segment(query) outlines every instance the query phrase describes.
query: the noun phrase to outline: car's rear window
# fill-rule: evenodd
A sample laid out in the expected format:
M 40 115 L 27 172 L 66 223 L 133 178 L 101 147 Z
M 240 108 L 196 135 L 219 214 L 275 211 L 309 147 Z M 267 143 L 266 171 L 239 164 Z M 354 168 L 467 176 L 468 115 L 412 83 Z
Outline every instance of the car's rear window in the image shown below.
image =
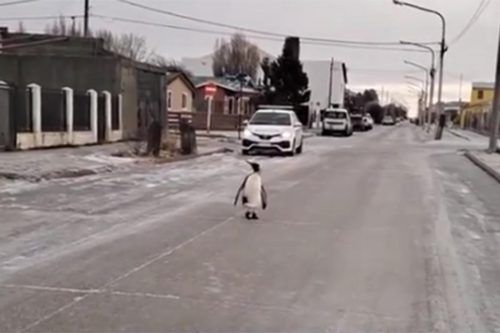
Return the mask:
M 251 118 L 250 124 L 255 125 L 274 125 L 291 126 L 291 118 L 289 114 L 281 112 L 258 112 Z
M 325 114 L 325 118 L 334 119 L 345 119 L 347 118 L 347 114 L 345 112 L 331 111 L 327 111 Z

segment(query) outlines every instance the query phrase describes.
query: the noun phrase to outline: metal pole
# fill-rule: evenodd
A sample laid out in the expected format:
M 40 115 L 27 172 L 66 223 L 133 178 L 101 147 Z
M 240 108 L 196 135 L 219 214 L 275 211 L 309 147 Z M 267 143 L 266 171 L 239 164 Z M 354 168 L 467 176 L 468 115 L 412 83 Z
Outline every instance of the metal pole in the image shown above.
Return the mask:
M 84 0 L 84 36 L 87 37 L 88 37 L 89 33 L 89 0 Z
M 403 1 L 397 0 L 393 0 L 393 3 L 402 6 L 407 6 L 419 10 L 434 14 L 440 17 L 442 24 L 442 30 L 440 55 L 439 74 L 438 100 L 437 104 L 438 104 L 437 116 L 438 125 L 436 131 L 435 140 L 441 140 L 443 127 L 441 126 L 440 117 L 443 108 L 442 101 L 443 76 L 444 66 L 444 55 L 447 50 L 446 43 L 446 21 L 444 17 L 440 12 L 427 8 L 417 5 Z
M 430 83 L 430 89 L 429 104 L 429 108 L 427 116 L 427 129 L 429 132 L 430 128 L 432 119 L 433 103 L 434 99 L 435 79 L 435 68 L 431 68 L 429 74 L 431 82 Z
M 241 78 L 240 80 L 240 89 L 239 98 L 238 105 L 239 103 L 238 112 L 238 139 L 241 139 L 241 103 L 243 87 L 243 82 Z
M 490 140 L 488 153 L 496 153 L 498 144 L 497 144 L 499 129 L 500 107 L 500 40 L 499 43 L 497 57 L 496 79 L 495 88 L 495 94 L 493 104 L 492 115 L 490 127 Z
M 430 47 L 422 44 L 412 42 L 400 41 L 401 44 L 406 45 L 411 45 L 422 48 L 428 50 L 431 54 L 431 68 L 429 73 L 431 80 L 430 85 L 429 104 L 429 108 L 427 118 L 427 130 L 430 131 L 430 126 L 432 119 L 432 115 L 434 99 L 435 81 L 435 54 L 434 50 Z M 407 61 L 404 63 L 420 66 L 414 63 Z
M 441 120 L 441 116 L 443 113 L 442 95 L 443 85 L 444 58 L 446 50 L 445 33 L 446 35 L 446 23 L 444 18 L 441 14 L 442 24 L 442 35 L 440 55 L 439 76 L 438 100 L 438 106 L 437 115 L 438 127 L 437 125 L 435 140 L 441 140 L 442 136 L 443 129 Z
M 334 57 L 333 59 L 332 57 L 330 67 L 329 87 L 328 100 L 328 104 L 327 108 L 329 108 L 332 104 L 332 98 L 333 80 L 334 61 Z

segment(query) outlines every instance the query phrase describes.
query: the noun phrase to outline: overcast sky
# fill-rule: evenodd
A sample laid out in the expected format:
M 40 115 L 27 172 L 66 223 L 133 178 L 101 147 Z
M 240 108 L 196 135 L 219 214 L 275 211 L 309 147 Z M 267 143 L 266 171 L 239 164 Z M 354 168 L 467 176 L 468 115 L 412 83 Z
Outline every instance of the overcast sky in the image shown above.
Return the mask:
M 436 16 L 392 4 L 392 0 L 134 0 L 143 4 L 205 19 L 262 30 L 287 34 L 351 40 L 397 42 L 402 39 L 413 41 L 439 41 L 441 25 Z M 373 87 L 380 90 L 382 86 L 395 98 L 406 101 L 413 110 L 415 102 L 405 83 L 404 75 L 414 70 L 402 62 L 406 59 L 423 64 L 430 64 L 430 56 L 426 53 L 414 53 L 344 48 L 333 46 L 301 45 L 301 59 L 328 59 L 332 57 L 344 61 L 349 69 L 349 86 L 354 89 Z M 468 99 L 471 81 L 493 81 L 498 40 L 500 9 L 500 0 L 483 0 L 490 5 L 462 39 L 450 45 L 445 64 L 445 100 L 458 99 L 460 73 L 464 78 L 463 98 Z M 146 37 L 150 47 L 166 57 L 176 59 L 206 55 L 213 50 L 216 35 L 175 30 L 117 22 L 91 17 L 91 28 L 107 28 L 117 32 L 133 32 Z M 0 7 L 0 23 L 15 29 L 18 22 L 1 20 L 8 17 L 50 15 L 81 15 L 83 10 L 83 0 L 40 0 L 32 3 Z M 220 30 L 224 29 L 195 23 L 157 13 L 144 11 L 113 0 L 90 0 L 92 14 L 117 16 L 183 26 Z M 450 42 L 464 27 L 482 0 L 411 0 L 416 4 L 433 8 L 443 13 L 447 20 L 447 38 Z M 282 42 L 251 39 L 262 49 L 272 54 L 280 54 Z M 42 31 L 47 22 L 24 20 L 24 26 L 31 31 Z M 1 4 L 12 0 L 0 0 Z

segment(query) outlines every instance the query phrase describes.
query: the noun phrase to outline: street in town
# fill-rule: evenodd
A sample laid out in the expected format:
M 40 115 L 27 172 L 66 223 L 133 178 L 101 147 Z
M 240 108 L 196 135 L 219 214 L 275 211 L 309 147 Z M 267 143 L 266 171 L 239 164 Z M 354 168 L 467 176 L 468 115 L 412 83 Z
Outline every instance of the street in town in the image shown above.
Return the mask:
M 432 141 L 416 125 L 399 124 L 348 137 L 314 137 L 306 139 L 303 154 L 293 157 L 257 157 L 269 197 L 269 206 L 258 221 L 244 221 L 242 208 L 231 205 L 237 189 L 249 167 L 238 153 L 215 154 L 191 160 L 152 166 L 136 166 L 88 176 L 41 181 L 11 180 L 0 183 L 0 332 L 495 332 L 500 331 L 500 188 L 497 181 L 464 157 L 464 149 L 484 149 L 486 138 L 464 139 L 445 130 L 443 141 Z

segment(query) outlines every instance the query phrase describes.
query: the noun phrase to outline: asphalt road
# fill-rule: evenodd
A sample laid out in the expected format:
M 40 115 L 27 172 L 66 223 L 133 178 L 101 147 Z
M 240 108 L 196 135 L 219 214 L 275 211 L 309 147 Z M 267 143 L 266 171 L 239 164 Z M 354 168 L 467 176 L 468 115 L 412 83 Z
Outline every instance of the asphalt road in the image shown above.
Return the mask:
M 2 184 L 0 190 L 0 332 L 384 332 L 500 332 L 500 186 L 462 156 L 459 149 L 476 145 L 454 137 L 441 143 L 423 142 L 421 131 L 409 125 L 394 127 L 379 127 L 368 133 L 357 133 L 351 138 L 316 137 L 306 140 L 304 155 L 291 158 L 257 158 L 261 163 L 271 203 L 258 222 L 244 221 L 241 209 L 231 205 L 236 190 L 249 167 L 238 155 L 218 155 L 163 166 L 135 168 L 111 174 L 33 184 L 25 183 Z

